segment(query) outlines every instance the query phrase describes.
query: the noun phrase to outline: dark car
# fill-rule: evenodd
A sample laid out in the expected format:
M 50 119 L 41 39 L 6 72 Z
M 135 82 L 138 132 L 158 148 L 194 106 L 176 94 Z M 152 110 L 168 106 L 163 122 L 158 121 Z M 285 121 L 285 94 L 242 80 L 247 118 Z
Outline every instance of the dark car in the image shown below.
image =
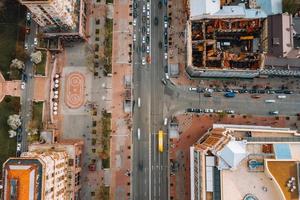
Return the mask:
M 135 1 L 133 5 L 134 9 L 137 9 L 138 5 L 137 1 L 136 3 Z
M 17 142 L 20 143 L 22 142 L 22 135 L 21 134 L 17 134 Z
M 156 16 L 154 19 L 154 24 L 157 25 L 158 25 L 158 18 Z
M 187 107 L 186 112 L 193 112 L 193 109 L 192 108 L 188 108 Z
M 160 0 L 158 3 L 158 7 L 159 9 L 162 8 L 162 1 Z
M 193 112 L 200 113 L 203 111 L 201 109 L 195 109 L 195 111 Z
M 147 36 L 146 39 L 146 43 L 149 44 L 150 40 L 149 36 Z
M 258 90 L 259 95 L 260 94 L 264 94 L 265 92 L 265 90 Z
M 203 93 L 205 90 L 202 88 L 197 88 L 197 92 L 199 93 Z
M 167 73 L 168 73 L 168 65 L 165 65 L 164 68 L 164 72 Z
M 281 94 L 285 92 L 282 90 L 275 90 L 276 95 L 277 94 Z
M 142 28 L 142 33 L 145 34 L 146 34 L 146 27 L 144 25 Z
M 158 46 L 159 44 L 159 48 L 162 48 L 162 42 L 160 40 Z
M 293 92 L 289 90 L 286 90 L 285 89 L 284 94 L 293 94 Z

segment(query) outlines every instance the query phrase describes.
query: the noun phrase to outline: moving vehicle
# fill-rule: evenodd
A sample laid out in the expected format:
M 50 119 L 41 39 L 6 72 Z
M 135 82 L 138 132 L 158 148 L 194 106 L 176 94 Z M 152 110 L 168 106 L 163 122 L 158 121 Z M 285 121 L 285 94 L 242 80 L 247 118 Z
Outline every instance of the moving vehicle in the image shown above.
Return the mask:
M 146 60 L 144 56 L 142 59 L 142 65 L 146 65 Z
M 34 45 L 38 45 L 38 41 L 37 38 L 34 38 Z
M 137 129 L 137 135 L 139 141 L 140 139 L 140 128 Z
M 265 100 L 265 103 L 275 103 L 276 101 L 272 99 L 268 99 L 270 100 Z
M 139 96 L 138 98 L 138 106 L 140 109 L 141 105 L 141 100 Z
M 197 91 L 197 88 L 193 87 L 191 87 L 190 86 L 189 91 Z
M 154 19 L 154 24 L 157 25 L 158 25 L 158 18 L 156 16 Z
M 212 97 L 212 93 L 210 92 L 205 92 L 204 95 L 206 97 Z
M 236 93 L 232 92 L 228 92 L 223 95 L 226 97 L 231 98 L 235 97 Z
M 168 118 L 164 118 L 164 125 L 167 126 L 168 122 Z
M 279 113 L 279 111 L 270 111 L 269 114 L 272 115 L 278 115 Z
M 285 99 L 287 97 L 284 95 L 278 95 L 277 98 L 280 99 Z
M 158 148 L 159 152 L 163 152 L 163 134 L 164 134 L 162 130 L 159 130 L 158 135 Z

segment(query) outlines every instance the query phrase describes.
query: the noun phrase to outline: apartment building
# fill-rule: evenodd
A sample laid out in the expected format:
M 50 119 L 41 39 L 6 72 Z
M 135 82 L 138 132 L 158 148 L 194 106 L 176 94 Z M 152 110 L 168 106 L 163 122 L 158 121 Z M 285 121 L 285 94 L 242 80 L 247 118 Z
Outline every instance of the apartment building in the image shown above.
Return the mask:
M 20 200 L 30 200 L 39 199 L 43 200 L 50 199 L 79 199 L 79 196 L 81 184 L 80 178 L 81 166 L 81 157 L 83 145 L 83 141 L 79 140 L 68 140 L 60 143 L 52 144 L 36 144 L 29 146 L 29 151 L 21 154 L 21 157 L 17 158 L 10 158 L 3 164 L 4 196 L 4 200 L 9 200 L 13 199 Z
M 65 26 L 67 27 L 74 28 L 76 25 L 75 21 L 76 15 L 74 15 L 75 5 L 76 0 L 20 0 L 20 2 L 28 8 L 33 15 L 33 19 L 42 27 L 51 25 L 64 27 Z

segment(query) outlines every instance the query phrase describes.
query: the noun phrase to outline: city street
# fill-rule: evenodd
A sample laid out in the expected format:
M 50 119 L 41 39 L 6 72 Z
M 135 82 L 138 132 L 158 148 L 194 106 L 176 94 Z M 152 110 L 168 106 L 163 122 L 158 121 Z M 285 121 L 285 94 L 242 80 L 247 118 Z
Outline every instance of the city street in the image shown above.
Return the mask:
M 167 179 L 168 175 L 167 171 L 168 167 L 166 136 L 164 134 L 164 147 L 165 151 L 162 153 L 158 151 L 157 132 L 163 128 L 163 85 L 161 80 L 164 76 L 163 63 L 163 50 L 159 47 L 159 43 L 164 41 L 161 39 L 164 38 L 163 17 L 166 12 L 166 6 L 162 4 L 162 8 L 158 8 L 159 1 L 151 1 L 151 17 L 149 23 L 144 23 L 142 19 L 144 15 L 145 19 L 147 10 L 143 12 L 143 7 L 146 7 L 147 1 L 138 1 L 137 10 L 137 23 L 133 34 L 136 34 L 136 41 L 134 44 L 134 54 L 133 58 L 134 66 L 134 100 L 133 139 L 133 174 L 132 172 L 133 182 L 132 186 L 133 192 L 133 199 L 168 199 L 168 186 Z M 148 53 L 141 51 L 143 43 L 143 38 L 147 34 L 142 32 L 143 27 L 150 27 L 150 43 L 151 53 L 149 59 L 152 62 L 144 65 L 142 63 L 143 58 L 146 58 Z M 157 25 L 155 23 L 155 18 L 159 19 Z M 138 129 L 140 129 L 140 139 L 138 136 Z M 138 98 L 140 98 L 140 107 L 138 104 Z
M 22 93 L 21 100 L 21 109 L 22 129 L 22 135 L 21 152 L 25 152 L 28 150 L 27 137 L 27 132 L 26 130 L 30 121 L 32 117 L 32 101 L 34 84 L 33 73 L 33 63 L 32 63 L 29 58 L 25 63 L 25 67 L 24 74 L 28 77 L 27 80 L 25 88 Z M 25 39 L 25 43 L 29 44 L 28 45 L 28 46 L 27 52 L 29 56 L 35 50 L 34 43 L 34 39 L 36 35 L 37 26 L 35 22 L 32 19 L 30 26 L 30 34 L 26 35 Z

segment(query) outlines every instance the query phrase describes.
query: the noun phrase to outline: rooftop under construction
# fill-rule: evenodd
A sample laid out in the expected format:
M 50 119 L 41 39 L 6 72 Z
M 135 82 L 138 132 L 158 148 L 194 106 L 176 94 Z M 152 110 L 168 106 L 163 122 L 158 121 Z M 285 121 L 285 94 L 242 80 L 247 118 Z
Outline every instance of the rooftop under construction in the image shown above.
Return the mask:
M 262 19 L 232 18 L 226 18 L 220 19 L 213 18 L 209 19 L 192 20 L 190 29 L 191 53 L 191 62 L 190 64 L 197 68 L 214 69 L 237 69 L 244 70 L 248 69 L 253 70 L 260 68 L 261 64 L 260 43 L 262 43 L 260 38 L 262 33 L 263 21 Z

